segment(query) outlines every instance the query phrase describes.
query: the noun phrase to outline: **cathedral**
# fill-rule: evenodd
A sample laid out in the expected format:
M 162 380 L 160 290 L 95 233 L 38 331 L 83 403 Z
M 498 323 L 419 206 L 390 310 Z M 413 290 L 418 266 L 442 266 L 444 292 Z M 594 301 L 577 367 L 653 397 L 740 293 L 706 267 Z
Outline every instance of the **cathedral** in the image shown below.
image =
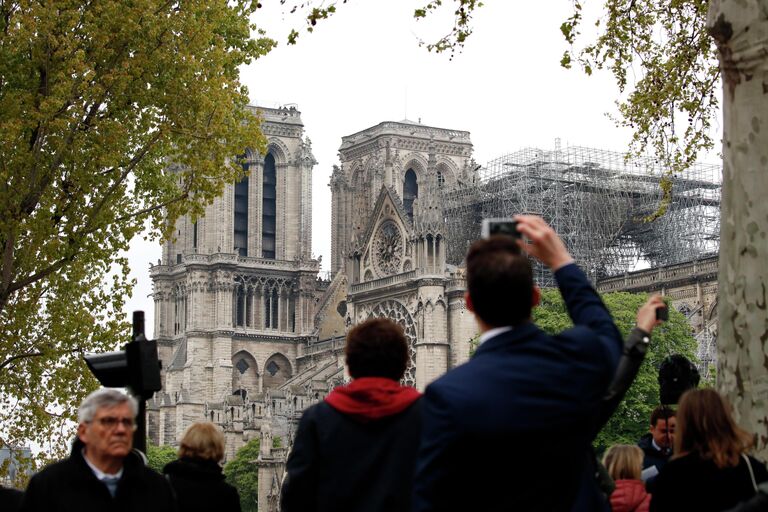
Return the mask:
M 149 270 L 154 285 L 155 331 L 162 368 L 163 390 L 147 404 L 148 438 L 154 445 L 176 445 L 187 425 L 205 419 L 220 425 L 227 439 L 227 461 L 249 440 L 260 439 L 258 490 L 260 511 L 277 510 L 286 456 L 303 409 L 325 398 L 330 389 L 348 380 L 342 355 L 348 328 L 371 317 L 387 317 L 401 324 L 408 339 L 410 359 L 403 381 L 421 390 L 438 376 L 467 360 L 478 329 L 463 300 L 466 286 L 462 261 L 469 244 L 477 237 L 480 219 L 536 210 L 563 234 L 582 264 L 591 265 L 613 255 L 623 257 L 638 244 L 616 246 L 613 230 L 601 246 L 599 231 L 619 217 L 636 218 L 639 198 L 654 206 L 658 185 L 643 167 L 639 172 L 615 154 L 587 148 L 546 151 L 529 149 L 491 161 L 480 179 L 469 132 L 432 127 L 410 121 L 384 122 L 341 138 L 339 162 L 331 171 L 331 257 L 329 278 L 320 278 L 320 261 L 312 257 L 312 172 L 316 163 L 297 108 L 252 108 L 259 111 L 268 145 L 265 155 L 246 149 L 243 162 L 247 176 L 228 186 L 199 219 L 179 218 L 172 238 L 164 243 L 161 261 Z M 676 244 L 666 248 L 652 247 L 648 254 L 678 258 L 656 263 L 653 268 L 601 278 L 597 272 L 593 278 L 599 291 L 661 292 L 691 322 L 705 368 L 712 364 L 716 333 L 717 257 L 699 246 L 685 262 Z M 703 215 L 719 206 L 719 181 L 706 178 L 710 168 L 700 166 L 675 182 L 688 202 L 679 201 L 656 230 L 705 234 L 693 239 L 711 242 L 719 231 L 718 215 Z M 624 221 L 629 241 L 659 242 L 660 237 L 647 226 Z M 622 184 L 614 189 L 605 184 L 605 175 Z
M 155 330 L 162 367 L 163 389 L 148 405 L 148 437 L 156 445 L 176 445 L 187 425 L 207 419 L 222 426 L 227 439 L 227 459 L 250 439 L 261 439 L 259 506 L 264 511 L 276 507 L 284 459 L 301 412 L 346 379 L 343 357 L 344 335 L 349 327 L 370 317 L 389 317 L 402 325 L 410 344 L 410 360 L 404 381 L 420 389 L 453 366 L 467 360 L 476 328 L 472 315 L 465 309 L 463 269 L 449 262 L 439 192 L 476 179 L 469 132 L 429 127 L 412 121 L 385 122 L 342 138 L 339 165 L 334 167 L 330 184 L 332 191 L 332 232 L 331 279 L 319 279 L 320 262 L 311 256 L 312 170 L 316 163 L 297 108 L 259 108 L 269 146 L 266 155 L 245 151 L 246 178 L 225 188 L 225 193 L 206 208 L 205 215 L 194 222 L 187 216 L 177 220 L 174 239 L 164 242 L 161 261 L 150 270 L 154 288 Z

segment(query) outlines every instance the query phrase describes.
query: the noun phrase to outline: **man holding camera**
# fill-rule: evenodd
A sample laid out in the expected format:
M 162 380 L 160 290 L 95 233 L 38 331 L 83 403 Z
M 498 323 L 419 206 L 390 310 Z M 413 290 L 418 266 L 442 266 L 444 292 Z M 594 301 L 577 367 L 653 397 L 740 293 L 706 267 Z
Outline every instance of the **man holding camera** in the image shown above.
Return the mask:
M 580 506 L 592 507 L 584 490 L 594 488 L 594 509 L 600 505 L 590 463 L 590 451 L 601 402 L 615 372 L 624 342 L 608 311 L 555 232 L 540 217 L 523 215 L 515 217 L 517 231 L 530 242 L 510 236 L 492 236 L 474 243 L 467 256 L 467 308 L 474 313 L 481 331 L 480 344 L 472 359 L 428 385 L 423 401 L 423 430 L 415 477 L 413 507 L 414 512 L 457 510 L 528 510 L 571 511 L 578 494 Z M 540 302 L 540 290 L 534 285 L 531 266 L 525 252 L 541 261 L 553 271 L 574 327 L 552 337 L 531 322 L 531 309 Z
M 94 512 L 107 510 L 145 512 L 176 511 L 174 498 L 168 482 L 159 474 L 145 466 L 141 456 L 132 452 L 133 436 L 138 405 L 135 399 L 115 389 L 103 388 L 88 395 L 79 407 L 77 436 L 68 459 L 48 466 L 30 480 L 20 509 L 25 512 L 62 512 L 67 511 Z

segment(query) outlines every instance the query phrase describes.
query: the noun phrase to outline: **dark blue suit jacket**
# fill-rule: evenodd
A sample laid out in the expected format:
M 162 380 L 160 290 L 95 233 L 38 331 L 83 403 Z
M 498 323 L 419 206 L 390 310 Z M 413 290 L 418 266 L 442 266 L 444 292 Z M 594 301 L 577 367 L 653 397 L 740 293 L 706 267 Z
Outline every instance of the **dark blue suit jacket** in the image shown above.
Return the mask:
M 622 338 L 606 308 L 580 269 L 573 263 L 558 270 L 555 276 L 575 327 L 552 337 L 530 322 L 487 340 L 479 347 L 471 360 L 449 372 L 428 386 L 422 400 L 423 430 L 414 483 L 413 511 L 475 510 L 480 511 L 571 510 L 579 487 L 589 480 L 587 464 L 597 410 L 615 371 L 622 347 Z

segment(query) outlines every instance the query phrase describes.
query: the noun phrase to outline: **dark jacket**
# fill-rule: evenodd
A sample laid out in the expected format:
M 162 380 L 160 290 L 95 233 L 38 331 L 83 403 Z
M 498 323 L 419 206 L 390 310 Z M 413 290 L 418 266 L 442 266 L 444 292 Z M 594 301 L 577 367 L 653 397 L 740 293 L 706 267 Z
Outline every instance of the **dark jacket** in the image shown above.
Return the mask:
M 738 466 L 723 469 L 717 468 L 713 461 L 701 459 L 695 452 L 669 461 L 656 479 L 650 507 L 651 512 L 679 511 L 688 510 L 702 512 L 721 512 L 753 497 L 755 492 L 746 462 L 740 457 Z M 764 464 L 750 456 L 750 461 L 757 484 L 768 481 L 768 473 Z
M 740 503 L 740 504 L 733 508 L 728 510 L 727 512 L 763 512 L 768 511 L 768 482 L 764 482 L 758 486 L 758 493 L 748 501 Z
M 659 473 L 670 458 L 670 453 L 666 453 L 655 448 L 652 442 L 653 438 L 651 433 L 647 433 L 642 436 L 638 442 L 638 445 L 642 450 L 644 454 L 643 463 L 643 469 L 649 468 L 655 465 Z
M 221 467 L 215 461 L 189 458 L 182 458 L 166 465 L 163 469 L 175 492 L 179 510 L 185 512 L 241 512 L 238 490 L 225 482 Z
M 0 486 L 0 508 L 5 512 L 16 512 L 19 510 L 23 496 L 23 492 L 13 489 Z
M 558 269 L 555 276 L 575 327 L 552 337 L 530 322 L 482 342 L 471 360 L 449 372 L 428 386 L 422 402 L 424 422 L 414 485 L 414 512 L 459 510 L 508 511 L 544 510 L 551 511 L 570 510 L 576 499 L 586 507 L 598 506 L 600 498 L 594 476 L 594 458 L 591 454 L 591 442 L 595 435 L 594 425 L 602 406 L 602 400 L 615 373 L 623 344 L 622 338 L 606 308 L 580 269 L 572 264 Z
M 421 421 L 420 400 L 415 400 L 399 412 L 374 419 L 365 419 L 353 413 L 345 413 L 335 408 L 327 401 L 314 405 L 305 411 L 299 424 L 295 440 L 286 465 L 286 474 L 281 494 L 281 511 L 286 512 L 364 512 L 368 511 L 389 512 L 405 512 L 409 510 L 414 463 L 419 441 Z
M 27 512 L 164 512 L 176 510 L 171 488 L 163 476 L 146 467 L 138 456 L 131 454 L 124 461 L 124 472 L 118 484 L 116 495 L 112 497 L 105 484 L 97 479 L 85 461 L 81 452 L 83 445 L 77 440 L 69 458 L 46 467 L 30 480 L 22 504 L 21 511 Z

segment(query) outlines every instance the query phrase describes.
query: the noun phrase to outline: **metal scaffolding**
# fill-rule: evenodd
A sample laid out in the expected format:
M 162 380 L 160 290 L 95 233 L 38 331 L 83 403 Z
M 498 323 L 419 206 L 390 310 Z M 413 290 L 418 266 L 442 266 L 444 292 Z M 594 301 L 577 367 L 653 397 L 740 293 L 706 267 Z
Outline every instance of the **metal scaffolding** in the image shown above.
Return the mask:
M 717 251 L 719 240 L 719 213 L 721 182 L 721 168 L 714 165 L 696 164 L 679 175 L 671 176 L 671 200 L 664 215 L 651 222 L 644 220 L 659 208 L 663 195 L 660 183 L 666 169 L 653 158 L 626 158 L 622 153 L 583 147 L 560 148 L 558 140 L 553 151 L 528 148 L 496 158 L 481 169 L 474 183 L 457 183 L 454 187 L 442 189 L 448 262 L 459 265 L 469 243 L 479 237 L 482 218 L 507 217 L 521 213 L 533 213 L 543 216 L 562 237 L 574 257 L 593 280 L 633 270 L 643 263 L 652 266 L 667 265 L 694 259 Z M 553 285 L 551 273 L 539 266 L 535 269 L 537 281 L 541 286 Z

